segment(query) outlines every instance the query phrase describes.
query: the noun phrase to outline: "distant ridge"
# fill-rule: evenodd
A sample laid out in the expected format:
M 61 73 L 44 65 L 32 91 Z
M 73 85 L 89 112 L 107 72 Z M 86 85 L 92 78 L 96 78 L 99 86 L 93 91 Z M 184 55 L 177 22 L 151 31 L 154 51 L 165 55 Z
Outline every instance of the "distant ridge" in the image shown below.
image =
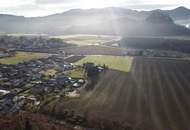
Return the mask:
M 169 15 L 172 19 L 177 20 L 179 20 L 190 19 L 190 9 L 187 8 L 183 6 L 181 6 L 172 10 L 163 10 L 162 12 Z
M 179 7 L 175 9 L 171 10 L 165 10 L 143 11 L 139 11 L 121 8 L 113 7 L 108 8 L 94 9 L 74 9 L 61 13 L 51 15 L 42 17 L 26 18 L 28 17 L 10 15 L 0 14 L 0 32 L 13 33 L 39 33 L 55 35 L 58 34 L 76 34 L 80 33 L 99 34 L 103 34 L 126 35 L 157 35 L 161 36 L 166 35 L 189 35 L 189 30 L 183 27 L 174 24 L 174 20 L 185 19 L 190 19 L 190 10 L 184 7 Z M 149 23 L 153 24 L 150 30 Z
M 162 13 L 159 11 L 153 11 L 151 15 L 146 18 L 146 21 L 150 23 L 166 24 L 173 24 L 173 22 L 172 18 L 168 15 L 166 15 Z

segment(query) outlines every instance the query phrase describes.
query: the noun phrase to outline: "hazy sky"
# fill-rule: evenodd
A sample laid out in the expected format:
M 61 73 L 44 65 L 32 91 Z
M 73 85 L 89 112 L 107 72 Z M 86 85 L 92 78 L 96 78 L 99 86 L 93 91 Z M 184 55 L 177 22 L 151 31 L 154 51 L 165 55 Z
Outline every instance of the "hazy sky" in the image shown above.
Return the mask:
M 158 8 L 163 9 L 169 9 L 174 8 L 178 6 L 185 6 L 189 8 L 190 8 L 190 0 L 0 0 L 0 13 L 10 14 L 23 15 L 28 17 L 33 16 L 42 16 L 56 13 L 63 12 L 70 9 L 76 8 L 80 8 L 84 9 L 93 8 L 114 7 L 121 7 L 133 9 L 143 10 L 147 10 L 158 9 Z

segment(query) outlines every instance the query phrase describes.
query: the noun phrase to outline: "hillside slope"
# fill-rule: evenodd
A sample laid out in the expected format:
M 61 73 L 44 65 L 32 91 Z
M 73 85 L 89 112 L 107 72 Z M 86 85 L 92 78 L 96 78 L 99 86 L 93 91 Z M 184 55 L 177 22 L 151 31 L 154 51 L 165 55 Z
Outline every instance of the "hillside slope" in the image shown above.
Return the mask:
M 35 114 L 27 112 L 20 112 L 20 113 L 16 115 L 4 116 L 0 116 L 0 129 L 3 130 L 75 130 L 75 129 L 68 125 L 64 124 L 64 125 L 60 123 L 56 123 L 50 120 L 45 116 L 40 114 Z

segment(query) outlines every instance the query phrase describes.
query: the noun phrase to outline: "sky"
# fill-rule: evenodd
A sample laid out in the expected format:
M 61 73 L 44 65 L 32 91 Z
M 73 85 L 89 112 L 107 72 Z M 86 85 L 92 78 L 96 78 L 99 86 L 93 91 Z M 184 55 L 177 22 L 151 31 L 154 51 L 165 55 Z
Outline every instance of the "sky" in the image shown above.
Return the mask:
M 119 7 L 132 9 L 141 10 L 165 9 L 171 9 L 175 8 L 179 6 L 184 6 L 188 8 L 190 8 L 190 4 L 189 0 L 0 0 L 0 13 L 3 14 L 11 14 L 29 17 L 43 16 L 57 13 L 61 13 L 68 10 L 78 8 L 84 9 L 95 8 L 115 7 Z

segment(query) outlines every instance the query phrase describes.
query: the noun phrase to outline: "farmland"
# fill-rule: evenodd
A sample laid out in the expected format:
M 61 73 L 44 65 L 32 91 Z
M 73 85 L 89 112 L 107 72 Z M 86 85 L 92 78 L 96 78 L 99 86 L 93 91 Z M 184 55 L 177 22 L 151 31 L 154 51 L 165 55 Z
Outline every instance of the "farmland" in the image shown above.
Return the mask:
M 79 99 L 73 99 L 65 101 L 60 101 L 55 104 L 56 107 L 53 109 L 57 112 L 64 112 L 64 109 L 73 110 L 77 113 L 84 114 L 89 121 L 94 120 L 101 121 L 101 126 L 104 119 L 107 123 L 111 121 L 119 122 L 123 129 L 127 125 L 135 128 L 139 128 L 143 130 L 190 130 L 190 103 L 188 99 L 190 98 L 190 86 L 189 88 L 190 81 L 190 77 L 189 73 L 190 69 L 190 61 L 182 60 L 144 58 L 135 58 L 131 71 L 128 73 L 120 72 L 122 71 L 109 70 L 105 73 L 101 74 L 98 82 L 91 91 L 83 90 L 84 91 Z M 112 124 L 112 129 L 118 128 L 120 126 Z
M 62 36 L 55 36 L 55 38 L 60 38 L 64 40 L 65 42 L 73 44 L 80 46 L 89 45 L 100 45 L 104 43 L 120 39 L 119 37 L 115 36 L 98 35 L 64 35 Z
M 16 52 L 16 54 L 14 56 L 3 58 L 0 59 L 0 63 L 3 64 L 16 64 L 26 62 L 32 60 L 43 58 L 48 57 L 48 54 L 46 53 L 39 53 L 25 52 Z
M 87 46 L 83 46 L 69 47 L 64 48 L 65 53 L 69 55 L 109 55 L 122 56 L 126 53 L 126 49 L 118 48 L 114 47 L 110 47 L 101 45 L 102 46 L 98 45 L 99 46 L 95 45 L 91 45 Z
M 131 68 L 133 60 L 133 58 L 132 57 L 122 56 L 86 56 L 86 57 L 82 59 L 75 63 L 77 65 L 82 65 L 84 63 L 91 62 L 96 64 L 97 65 L 104 65 L 104 64 L 110 68 L 111 69 L 127 72 L 129 72 Z
M 65 61 L 71 63 L 73 63 L 78 61 L 85 57 L 86 56 L 73 56 L 66 58 Z

